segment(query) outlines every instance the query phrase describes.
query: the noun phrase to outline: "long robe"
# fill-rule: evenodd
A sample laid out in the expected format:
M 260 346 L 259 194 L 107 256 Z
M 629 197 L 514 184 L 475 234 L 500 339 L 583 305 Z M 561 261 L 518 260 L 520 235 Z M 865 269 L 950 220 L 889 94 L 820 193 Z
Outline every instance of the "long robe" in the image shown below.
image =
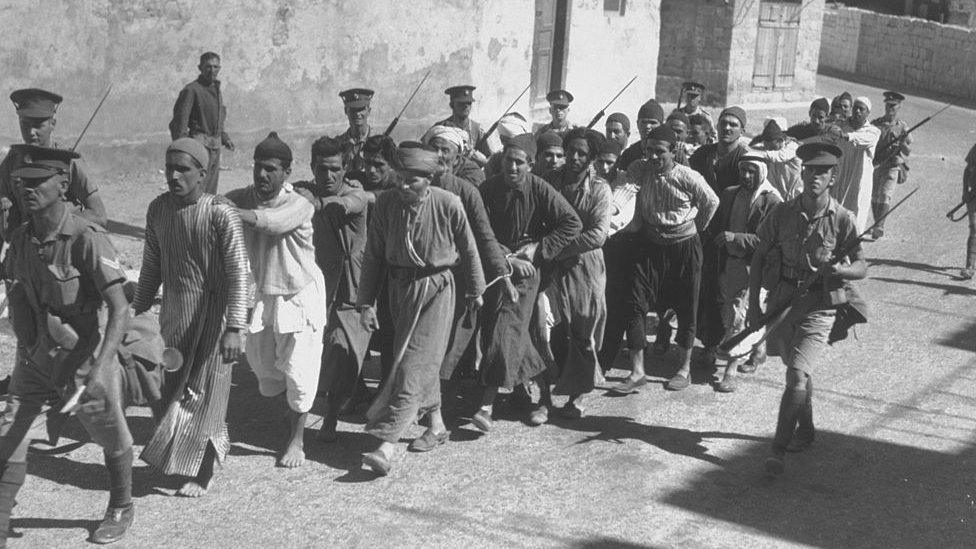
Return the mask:
M 843 155 L 835 171 L 835 182 L 829 193 L 845 208 L 854 214 L 858 233 L 865 230 L 869 220 L 873 180 L 873 159 L 876 146 L 881 136 L 880 130 L 869 122 L 858 128 L 851 127 L 846 121 L 840 128 L 848 134 L 847 140 L 837 140 L 835 144 L 841 148 Z
M 357 305 L 362 306 L 374 304 L 384 278 L 388 279 L 388 289 L 394 328 L 394 362 L 383 386 L 367 413 L 366 432 L 384 441 L 396 442 L 417 416 L 440 407 L 439 371 L 447 346 L 455 300 L 454 281 L 451 268 L 460 264 L 468 298 L 478 297 L 484 292 L 485 283 L 476 244 L 459 198 L 447 191 L 431 186 L 427 195 L 415 204 L 403 203 L 399 191 L 385 193 L 378 198 L 369 226 L 366 251 Z
M 163 414 L 156 432 L 139 457 L 167 474 L 192 476 L 197 474 L 208 444 L 212 444 L 221 462 L 231 447 L 226 426 L 226 415 L 231 383 L 232 364 L 224 362 L 220 353 L 220 339 L 226 327 L 244 328 L 246 324 L 247 289 L 247 259 L 241 220 L 232 208 L 216 203 L 213 195 L 205 194 L 193 205 L 178 204 L 168 192 L 156 198 L 148 207 L 143 261 L 134 306 L 138 310 L 148 309 L 162 283 L 163 291 L 160 325 L 164 341 L 181 352 L 184 360 L 181 370 L 165 375 L 162 400 L 157 411 Z
M 582 182 L 573 181 L 577 177 L 560 168 L 550 179 L 574 208 L 583 223 L 583 231 L 557 255 L 552 268 L 552 281 L 547 291 L 555 321 L 551 341 L 558 371 L 555 381 L 555 394 L 579 395 L 593 391 L 599 365 L 598 352 L 602 342 L 607 313 L 606 294 L 606 269 L 602 247 L 608 237 L 612 205 L 612 194 L 608 184 L 593 173 L 591 168 Z

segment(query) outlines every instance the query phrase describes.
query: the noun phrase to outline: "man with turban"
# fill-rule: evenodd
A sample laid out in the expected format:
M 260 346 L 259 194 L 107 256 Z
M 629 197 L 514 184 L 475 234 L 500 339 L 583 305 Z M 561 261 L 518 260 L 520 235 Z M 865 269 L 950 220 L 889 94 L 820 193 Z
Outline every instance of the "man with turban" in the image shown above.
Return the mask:
M 779 193 L 767 178 L 768 169 L 763 157 L 752 153 L 748 153 L 739 159 L 740 185 L 725 188 L 720 197 L 720 204 L 708 231 L 703 237 L 711 239 L 718 251 L 719 267 L 719 289 L 721 296 L 721 315 L 726 337 L 731 337 L 744 329 L 749 300 L 749 267 L 758 239 L 756 232 L 759 226 L 775 205 L 783 201 Z M 722 380 L 715 386 L 718 392 L 732 392 L 736 390 L 735 376 L 737 369 L 745 373 L 751 373 L 766 360 L 764 346 L 755 344 L 763 332 L 758 332 L 731 351 Z M 759 301 L 764 304 L 766 290 L 777 281 L 778 273 L 769 268 Z
M 298 467 L 304 464 L 303 436 L 306 418 L 317 392 L 323 343 L 323 330 L 328 318 L 328 297 L 322 271 L 316 263 L 313 235 L 314 206 L 286 181 L 291 172 L 292 151 L 274 131 L 254 149 L 253 185 L 229 192 L 226 196 L 235 205 L 244 224 L 245 240 L 255 287 L 254 306 L 246 348 L 247 360 L 258 380 L 260 393 L 267 397 L 283 397 L 289 432 L 279 453 L 278 463 L 283 467 Z
M 447 441 L 449 434 L 438 411 L 441 403 L 439 373 L 448 342 L 455 304 L 455 281 L 452 269 L 458 266 L 464 281 L 467 314 L 476 315 L 481 306 L 485 283 L 476 244 L 460 199 L 456 195 L 430 185 L 432 176 L 440 170 L 438 154 L 418 147 L 401 147 L 398 151 L 401 179 L 397 189 L 380 195 L 371 218 L 357 307 L 362 325 L 370 330 L 378 327 L 374 302 L 386 277 L 394 322 L 395 348 L 394 364 L 367 414 L 366 432 L 380 440 L 379 448 L 363 455 L 363 464 L 381 476 L 388 474 L 396 443 L 419 416 L 430 413 L 430 428 L 410 445 L 418 450 L 429 450 Z
M 835 172 L 836 176 L 835 182 L 831 189 L 831 194 L 845 208 L 855 214 L 857 231 L 861 233 L 866 229 L 870 220 L 873 177 L 873 159 L 876 146 L 881 136 L 881 130 L 876 126 L 869 123 L 868 119 L 871 109 L 871 101 L 866 97 L 855 98 L 849 118 L 831 127 L 828 132 L 831 141 L 841 149 L 842 155 Z
M 531 126 L 521 114 L 516 112 L 512 112 L 504 115 L 499 121 L 496 131 L 487 140 L 492 153 L 484 170 L 487 179 L 500 174 L 502 170 L 501 152 L 505 145 L 511 141 L 515 136 L 522 135 L 530 132 Z
M 526 133 L 509 138 L 501 154 L 502 173 L 488 179 L 480 189 L 492 228 L 499 243 L 503 248 L 513 271 L 512 281 L 518 290 L 518 301 L 511 300 L 505 287 L 496 284 L 486 292 L 486 305 L 482 317 L 482 331 L 485 350 L 480 371 L 482 383 L 485 387 L 480 408 L 472 419 L 475 427 L 487 433 L 491 429 L 493 405 L 499 388 L 511 389 L 517 385 L 527 383 L 544 372 L 546 365 L 529 336 L 540 283 L 540 269 L 552 261 L 580 232 L 582 225 L 573 208 L 562 195 L 544 180 L 531 174 L 532 164 L 536 151 L 536 140 L 532 134 Z M 545 406 L 539 405 L 531 410 L 530 419 L 540 417 Z
M 451 173 L 477 186 L 481 185 L 485 178 L 484 172 L 474 161 L 469 158 L 471 144 L 466 131 L 455 127 L 435 125 L 426 132 L 422 139 L 423 145 L 438 152 L 441 158 L 443 166 Z
M 151 202 L 146 215 L 146 237 L 138 285 L 133 302 L 134 312 L 140 314 L 150 309 L 160 287 L 164 289 L 159 321 L 163 338 L 167 345 L 180 351 L 183 357 L 182 370 L 166 376 L 161 401 L 155 408 L 159 426 L 140 457 L 163 473 L 191 477 L 178 494 L 197 498 L 207 492 L 217 462 L 223 462 L 230 448 L 226 420 L 231 383 L 231 367 L 240 351 L 248 304 L 247 260 L 242 224 L 235 209 L 205 191 L 209 152 L 200 141 L 185 137 L 173 142 L 166 150 L 166 174 L 169 190 Z M 190 399 L 184 398 L 188 394 L 198 395 Z
M 719 199 L 703 177 L 692 169 L 675 163 L 674 158 L 676 136 L 668 125 L 652 129 L 643 142 L 646 158 L 631 165 L 626 175 L 639 185 L 634 217 L 623 231 L 635 234 L 635 264 L 630 295 L 627 299 L 629 312 L 627 335 L 632 374 L 612 390 L 619 393 L 630 393 L 647 382 L 644 371 L 645 323 L 647 312 L 667 295 L 667 304 L 677 312 L 678 328 L 676 339 L 681 352 L 679 371 L 667 381 L 666 388 L 670 390 L 686 389 L 690 383 L 691 353 L 695 339 L 702 260 L 702 247 L 699 234 L 705 230 L 718 206 Z

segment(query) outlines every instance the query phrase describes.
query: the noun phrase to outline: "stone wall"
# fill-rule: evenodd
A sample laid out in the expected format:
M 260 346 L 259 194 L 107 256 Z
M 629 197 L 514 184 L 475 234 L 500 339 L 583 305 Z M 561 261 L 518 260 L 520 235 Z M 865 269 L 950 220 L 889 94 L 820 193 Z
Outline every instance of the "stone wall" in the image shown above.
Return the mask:
M 182 86 L 196 77 L 199 54 L 210 49 L 221 54 L 228 130 L 246 152 L 268 130 L 275 129 L 287 140 L 343 130 L 344 118 L 338 91 L 359 85 L 377 90 L 372 113 L 373 130 L 382 132 L 425 72 L 431 70 L 431 77 L 405 115 L 394 137 L 404 139 L 450 112 L 444 87 L 467 82 L 478 86 L 474 118 L 490 122 L 529 80 L 533 36 L 534 0 L 483 2 L 476 0 L 372 0 L 364 3 L 339 0 L 258 0 L 244 3 L 231 0 L 108 0 L 24 2 L 0 0 L 0 18 L 6 30 L 0 49 L 0 62 L 5 69 L 4 96 L 15 88 L 37 86 L 59 92 L 67 98 L 58 116 L 61 140 L 72 142 L 109 83 L 115 88 L 86 137 L 83 152 L 96 160 L 101 148 L 144 156 L 148 143 L 151 157 L 168 138 L 167 127 L 174 99 Z M 0 118 L 0 139 L 18 141 L 17 122 L 12 110 Z M 44 22 L 43 31 L 22 23 L 27 19 Z
M 941 24 L 916 18 L 892 16 L 851 8 L 832 8 L 825 12 L 820 68 L 826 70 L 870 78 L 904 89 L 954 96 L 976 101 L 976 73 L 972 69 L 976 64 L 976 30 Z

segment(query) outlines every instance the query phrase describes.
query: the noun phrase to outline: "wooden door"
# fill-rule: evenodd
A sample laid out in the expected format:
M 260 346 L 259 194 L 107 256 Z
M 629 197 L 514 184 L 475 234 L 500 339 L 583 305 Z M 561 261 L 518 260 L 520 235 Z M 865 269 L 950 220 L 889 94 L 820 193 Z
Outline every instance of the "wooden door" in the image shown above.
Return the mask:
M 754 89 L 790 89 L 793 83 L 798 45 L 799 24 L 802 7 L 799 1 L 782 1 L 772 2 L 762 1 L 760 7 L 754 66 L 753 85 Z

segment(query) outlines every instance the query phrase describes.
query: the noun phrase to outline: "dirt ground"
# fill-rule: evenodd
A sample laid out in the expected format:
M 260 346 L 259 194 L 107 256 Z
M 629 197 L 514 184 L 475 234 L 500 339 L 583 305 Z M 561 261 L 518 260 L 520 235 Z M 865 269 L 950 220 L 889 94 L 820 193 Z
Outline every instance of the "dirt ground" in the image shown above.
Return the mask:
M 815 375 L 817 442 L 809 452 L 789 457 L 786 475 L 773 481 L 762 474 L 782 387 L 783 367 L 775 358 L 753 375 L 743 376 L 737 394 L 716 394 L 702 373 L 688 390 L 669 394 L 661 385 L 677 366 L 674 353 L 647 361 L 655 381 L 636 395 L 614 398 L 599 389 L 588 402 L 586 418 L 530 428 L 502 409 L 494 431 L 485 437 L 459 419 L 448 444 L 428 454 L 398 454 L 391 476 L 378 479 L 360 469 L 360 455 L 374 444 L 357 421 L 340 423 L 341 441 L 328 445 L 313 441 L 319 415 L 307 424 L 307 466 L 296 470 L 275 469 L 274 452 L 281 438 L 280 407 L 258 395 L 253 376 L 244 365 L 236 368 L 228 422 L 234 447 L 210 494 L 198 501 L 173 497 L 179 480 L 160 476 L 139 462 L 134 474 L 137 516 L 123 547 L 606 547 L 971 547 L 976 536 L 976 409 L 974 285 L 955 278 L 964 260 L 966 223 L 948 223 L 943 214 L 959 200 L 963 157 L 976 139 L 976 111 L 954 107 L 916 133 L 910 181 L 898 189 L 898 198 L 917 185 L 922 190 L 888 222 L 888 236 L 866 247 L 870 277 L 858 285 L 871 307 L 870 323 L 858 328 L 857 336 L 829 350 L 829 365 Z M 103 513 L 107 496 L 98 447 L 68 440 L 58 449 L 32 452 L 28 479 L 15 510 L 13 547 L 81 547 Z M 135 173 L 100 173 L 100 185 L 110 209 L 112 237 L 129 265 L 138 267 L 145 207 L 163 188 L 162 174 L 152 168 Z M 871 98 L 880 113 L 882 89 L 821 76 L 819 92 L 830 97 L 845 89 Z M 221 176 L 222 191 L 249 183 L 247 156 L 239 152 Z M 909 96 L 902 116 L 911 123 L 938 109 L 940 102 Z M 132 410 L 131 422 L 138 444 L 147 441 L 152 424 L 145 410 Z M 750 126 L 756 128 L 765 114 L 782 114 L 795 121 L 803 117 L 805 108 L 765 113 L 749 110 Z M 0 361 L 9 370 L 12 341 L 0 332 Z M 73 437 L 86 440 L 76 424 Z

